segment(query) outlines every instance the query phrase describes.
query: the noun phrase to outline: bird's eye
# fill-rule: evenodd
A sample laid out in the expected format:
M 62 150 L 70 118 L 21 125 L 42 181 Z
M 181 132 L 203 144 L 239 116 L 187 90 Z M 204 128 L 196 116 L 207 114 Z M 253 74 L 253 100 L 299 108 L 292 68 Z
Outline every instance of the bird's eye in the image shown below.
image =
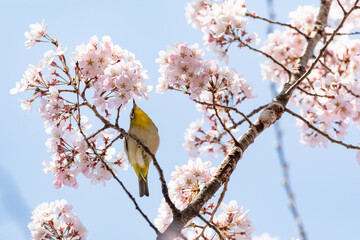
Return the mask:
M 134 116 L 134 109 L 132 109 L 130 116 L 130 118 L 133 118 Z

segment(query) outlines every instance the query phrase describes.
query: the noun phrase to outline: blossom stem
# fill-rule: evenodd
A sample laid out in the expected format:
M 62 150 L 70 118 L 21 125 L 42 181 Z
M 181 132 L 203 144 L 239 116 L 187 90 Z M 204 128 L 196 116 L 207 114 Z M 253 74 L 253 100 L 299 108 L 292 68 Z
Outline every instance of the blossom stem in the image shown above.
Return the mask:
M 221 240 L 225 240 L 224 236 L 223 236 L 219 230 L 215 225 L 208 221 L 202 216 L 199 214 L 198 213 L 198 217 L 205 223 L 216 232 Z M 202 234 L 204 232 L 206 225 L 203 229 L 203 230 Z
M 325 137 L 330 141 L 333 143 L 336 143 L 345 147 L 348 149 L 355 149 L 360 150 L 360 146 L 356 146 L 349 144 L 347 144 L 341 141 L 337 140 L 336 140 L 331 137 L 326 133 L 317 128 L 303 117 L 287 108 L 285 108 L 285 111 L 295 117 L 299 119 L 304 122 L 307 126 L 315 131 Z
M 275 24 L 287 27 L 294 30 L 298 33 L 306 38 L 310 37 L 304 33 L 297 28 L 293 26 L 290 24 L 283 23 L 269 19 L 263 17 L 257 16 L 259 15 L 254 15 L 250 13 L 246 13 L 246 16 L 256 19 L 259 19 L 267 22 L 271 24 Z

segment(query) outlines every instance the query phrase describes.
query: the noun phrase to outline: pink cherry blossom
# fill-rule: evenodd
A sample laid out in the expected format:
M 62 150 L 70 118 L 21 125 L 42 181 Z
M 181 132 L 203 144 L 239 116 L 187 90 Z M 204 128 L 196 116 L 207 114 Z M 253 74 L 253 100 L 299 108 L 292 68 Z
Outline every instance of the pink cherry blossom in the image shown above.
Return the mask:
M 241 39 L 245 42 L 251 44 L 258 44 L 259 40 L 256 33 L 247 34 L 247 26 L 249 21 L 246 15 L 247 9 L 244 0 L 225 0 L 221 2 L 208 0 L 197 0 L 187 4 L 185 17 L 186 16 L 188 23 L 191 23 L 193 27 L 201 30 L 204 34 L 203 40 L 208 49 L 217 53 L 222 57 L 226 57 L 227 49 L 223 47 L 237 40 L 235 39 Z
M 36 208 L 32 213 L 31 222 L 27 225 L 31 233 L 31 240 L 52 239 L 74 239 L 81 240 L 87 238 L 87 231 L 78 217 L 76 213 L 72 212 L 72 205 L 68 204 L 66 200 L 58 200 L 49 203 L 45 202 L 40 204 Z

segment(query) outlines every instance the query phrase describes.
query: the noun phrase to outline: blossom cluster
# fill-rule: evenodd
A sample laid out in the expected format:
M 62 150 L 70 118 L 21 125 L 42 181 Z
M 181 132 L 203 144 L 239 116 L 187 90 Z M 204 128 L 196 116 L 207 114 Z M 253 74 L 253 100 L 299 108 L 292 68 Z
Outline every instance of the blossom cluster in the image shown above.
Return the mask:
M 82 240 L 87 238 L 87 231 L 78 217 L 76 213 L 72 212 L 72 205 L 68 204 L 66 200 L 58 200 L 49 203 L 45 202 L 40 204 L 36 208 L 32 213 L 31 222 L 27 225 L 31 233 L 31 240 L 56 239 L 71 239 Z
M 347 35 L 341 35 L 335 37 L 328 47 L 323 56 L 306 79 L 299 86 L 297 91 L 295 91 L 290 101 L 292 105 L 298 107 L 301 116 L 324 133 L 328 134 L 331 137 L 343 141 L 351 122 L 359 128 L 360 126 L 360 70 L 359 66 L 360 62 L 360 39 L 352 39 Z M 288 81 L 288 74 L 283 68 L 290 70 L 295 66 L 296 61 L 303 52 L 306 46 L 306 42 L 305 35 L 309 36 L 316 20 L 318 8 L 310 6 L 300 6 L 297 10 L 289 14 L 291 19 L 290 24 L 299 30 L 304 34 L 301 34 L 293 29 L 288 29 L 284 31 L 276 31 L 269 35 L 262 50 L 270 55 L 283 66 L 280 66 L 271 60 L 267 60 L 262 66 L 263 77 L 281 85 Z M 297 125 L 301 130 L 301 143 L 313 146 L 327 146 L 329 140 L 323 135 L 312 129 L 303 121 L 298 119 Z M 329 13 L 330 21 L 328 22 L 335 24 L 339 18 L 336 13 L 339 9 L 338 3 L 334 3 Z M 351 22 L 349 18 L 345 25 L 347 26 L 351 25 L 353 30 L 359 27 L 358 21 Z M 330 25 L 326 30 L 329 34 L 323 39 L 326 41 L 335 28 Z M 319 53 L 324 44 L 316 47 L 316 52 Z M 349 3 L 355 1 L 340 1 L 348 7 Z M 359 163 L 360 165 L 360 157 L 357 157 Z
M 241 47 L 244 43 L 249 44 L 258 44 L 259 40 L 256 33 L 247 34 L 247 30 L 248 20 L 246 16 L 247 9 L 244 0 L 225 0 L 221 2 L 209 0 L 196 0 L 196 1 L 189 3 L 186 8 L 186 16 L 188 23 L 191 23 L 193 27 L 201 30 L 204 35 L 203 40 L 208 49 L 212 50 L 220 54 L 220 56 L 225 56 L 228 48 L 224 48 L 224 46 L 228 45 L 235 41 L 239 41 Z
M 146 95 L 150 88 L 142 86 L 146 75 L 139 62 L 135 60 L 134 55 L 126 50 L 121 50 L 119 46 L 113 45 L 109 37 L 104 37 L 102 42 L 98 44 L 97 37 L 92 37 L 89 44 L 78 46 L 73 58 L 75 77 L 71 77 L 71 73 L 64 54 L 65 50 L 57 41 L 50 38 L 46 31 L 47 27 L 44 22 L 30 25 L 32 30 L 25 36 L 28 36 L 27 45 L 29 40 L 45 36 L 42 41 L 48 41 L 56 46 L 56 50 L 50 50 L 45 53 L 43 59 L 35 66 L 30 64 L 22 78 L 10 92 L 13 94 L 25 91 L 32 91 L 32 98 L 28 100 L 20 100 L 22 108 L 29 111 L 32 109 L 32 103 L 38 99 L 41 105 L 38 109 L 40 115 L 45 121 L 45 129 L 50 136 L 46 143 L 52 160 L 43 162 L 45 173 L 51 172 L 55 178 L 53 185 L 56 189 L 66 185 L 75 188 L 79 185 L 76 177 L 80 174 L 91 180 L 92 185 L 112 179 L 112 175 L 108 167 L 116 174 L 115 165 L 126 170 L 128 166 L 126 158 L 122 152 L 117 153 L 111 145 L 121 137 L 107 128 L 92 132 L 90 130 L 92 126 L 85 115 L 80 113 L 80 109 L 88 108 L 99 114 L 97 107 L 106 113 L 103 119 L 110 119 L 110 112 L 111 108 L 123 106 L 134 96 Z M 94 101 L 87 99 L 87 91 L 92 92 Z M 83 134 L 88 135 L 86 140 Z M 90 87 L 95 91 L 89 91 Z
M 203 162 L 199 157 L 195 161 L 189 160 L 187 164 L 180 167 L 176 166 L 176 171 L 172 172 L 172 177 L 169 183 L 169 194 L 170 198 L 178 209 L 182 210 L 187 207 L 190 202 L 194 199 L 207 182 L 209 182 L 216 168 L 212 167 L 211 162 Z M 237 206 L 236 201 L 231 201 L 228 205 L 223 203 L 221 205 L 222 212 L 217 216 L 212 212 L 215 207 L 214 201 L 210 203 L 201 210 L 204 217 L 209 217 L 213 215 L 212 223 L 220 229 L 223 236 L 226 236 L 226 239 L 234 239 L 247 240 L 251 239 L 252 230 L 254 230 L 248 217 L 248 211 L 243 211 L 243 207 Z M 197 221 L 197 219 L 191 219 L 185 226 L 182 231 L 183 234 L 187 236 L 188 239 L 197 239 L 202 232 L 210 239 L 219 239 L 215 232 L 206 225 L 202 226 Z M 163 232 L 169 225 L 172 221 L 173 216 L 171 211 L 164 199 L 163 199 L 158 210 L 158 216 L 155 220 L 155 223 L 159 231 Z
M 223 153 L 227 151 L 227 144 L 219 142 L 218 136 L 220 129 L 218 119 L 215 113 L 214 107 L 223 122 L 227 127 L 232 127 L 232 114 L 227 107 L 234 107 L 243 102 L 245 99 L 254 97 L 253 96 L 251 87 L 242 76 L 227 67 L 221 67 L 216 59 L 212 59 L 208 61 L 203 60 L 203 50 L 199 49 L 197 44 L 191 45 L 184 43 L 177 43 L 172 47 L 168 47 L 167 51 L 160 51 L 160 57 L 156 61 L 160 66 L 159 71 L 161 75 L 156 91 L 162 93 L 168 90 L 174 90 L 183 92 L 196 102 L 198 110 L 204 113 L 203 120 L 196 123 L 192 123 L 193 129 L 189 129 L 186 134 L 186 142 L 184 146 L 190 152 L 190 157 L 196 157 L 200 152 L 205 152 L 210 154 Z M 199 130 L 198 125 L 203 123 L 205 118 L 211 130 L 205 132 Z
M 78 64 L 81 73 L 80 77 L 92 83 L 94 90 L 95 90 L 93 98 L 95 99 L 94 105 L 101 108 L 101 110 L 123 107 L 133 98 L 143 96 L 147 99 L 148 93 L 153 88 L 150 86 L 144 86 L 144 81 L 147 77 L 146 71 L 142 69 L 141 63 L 137 60 L 135 58 L 134 54 L 126 50 L 121 49 L 118 45 L 113 45 L 111 38 L 105 35 L 100 43 L 97 36 L 93 36 L 87 45 L 83 44 L 76 47 L 76 51 L 74 52 L 72 61 L 74 65 Z
M 197 120 L 191 123 L 189 127 L 186 131 L 184 137 L 185 141 L 183 144 L 184 149 L 188 151 L 191 158 L 199 156 L 204 156 L 217 157 L 218 154 L 226 155 L 229 151 L 233 143 L 232 139 L 225 140 L 226 131 L 222 132 L 220 128 L 217 124 L 217 119 L 213 114 L 209 117 L 204 114 L 203 118 Z M 205 118 L 211 127 L 206 131 L 204 124 Z M 222 121 L 226 122 L 226 115 L 222 114 Z M 214 110 L 208 109 L 211 113 Z M 236 132 L 233 128 L 231 132 Z M 202 106 L 198 104 L 199 107 L 203 107 Z
M 234 101 L 239 101 L 240 103 L 242 97 L 252 97 L 251 88 L 246 82 L 244 78 L 233 70 L 226 67 L 220 67 L 218 62 L 215 58 L 208 61 L 203 60 L 204 51 L 198 48 L 198 44 L 190 45 L 183 43 L 177 43 L 172 47 L 168 47 L 167 51 L 160 51 L 160 57 L 156 61 L 159 65 L 159 71 L 161 74 L 157 88 L 157 92 L 163 93 L 169 89 L 174 89 L 190 95 L 190 99 L 206 99 L 211 98 L 212 93 L 217 94 L 218 99 L 220 95 L 233 97 Z
M 193 199 L 200 191 L 203 187 L 211 178 L 215 170 L 215 169 L 210 162 L 203 162 L 199 157 L 195 161 L 189 160 L 187 164 L 180 167 L 176 165 L 176 171 L 171 173 L 171 179 L 169 183 L 169 194 L 170 198 L 178 209 L 183 210 Z M 172 214 L 170 209 L 164 199 L 163 199 L 158 210 L 159 216 L 155 219 L 155 223 L 157 227 L 161 232 L 165 230 L 172 221 Z

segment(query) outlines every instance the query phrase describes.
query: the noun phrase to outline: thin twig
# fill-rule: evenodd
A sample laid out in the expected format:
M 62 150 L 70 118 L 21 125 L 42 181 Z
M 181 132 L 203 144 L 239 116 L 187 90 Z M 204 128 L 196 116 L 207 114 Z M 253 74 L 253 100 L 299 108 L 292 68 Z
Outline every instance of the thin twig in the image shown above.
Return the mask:
M 96 132 L 89 136 L 88 139 L 90 139 L 96 136 L 103 131 L 109 128 L 108 126 L 104 126 L 104 127 L 100 129 Z M 77 106 L 79 106 L 78 104 Z
M 289 70 L 282 64 L 270 55 L 267 53 L 255 48 L 250 46 L 250 45 L 243 41 L 234 33 L 233 36 L 236 41 L 240 42 L 241 45 L 246 47 L 253 51 L 257 52 L 261 54 L 270 59 L 279 66 L 289 75 L 291 74 L 290 70 Z
M 199 214 L 198 213 L 198 217 L 205 223 L 216 232 L 221 240 L 225 240 L 224 236 L 221 233 L 216 227 L 216 226 L 211 223 L 204 218 L 204 217 Z
M 117 140 L 122 139 L 122 135 L 121 134 L 119 135 L 110 142 L 104 149 L 104 151 L 105 151 L 113 145 Z
M 223 187 L 223 189 L 218 200 L 217 204 L 212 212 L 211 216 L 209 220 L 209 222 L 213 223 L 211 222 L 213 222 L 213 217 L 214 219 L 215 214 L 220 206 L 225 196 L 225 194 L 227 190 L 227 188 L 228 182 L 226 182 Z
M 236 145 L 237 143 L 238 145 L 238 142 L 236 138 L 235 138 L 231 132 L 225 125 L 221 119 L 218 113 L 215 103 L 215 96 L 214 92 L 212 92 L 213 98 L 213 108 L 218 119 L 224 130 L 228 132 L 228 133 L 231 137 Z
M 199 104 L 210 106 L 214 106 L 214 105 L 218 107 L 224 108 L 225 109 L 234 111 L 239 114 L 248 122 L 250 126 L 253 125 L 253 124 L 249 118 L 243 113 L 236 108 L 234 107 L 226 106 L 214 103 L 213 104 L 201 101 L 199 101 L 195 99 L 194 102 L 195 102 Z
M 337 33 L 338 37 L 340 34 L 340 36 L 347 35 L 347 36 L 354 35 L 360 35 L 360 33 L 358 30 L 357 32 L 345 33 Z M 331 33 L 326 33 L 327 35 L 331 35 Z
M 342 5 L 339 0 L 337 0 L 338 5 L 339 5 L 342 10 L 344 15 L 346 14 L 346 11 Z
M 259 15 L 254 15 L 250 13 L 246 13 L 246 16 L 251 17 L 255 19 L 259 19 L 267 22 L 271 24 L 275 24 L 287 27 L 294 30 L 298 33 L 306 38 L 310 37 L 304 33 L 297 28 L 293 26 L 290 24 L 283 23 L 272 20 L 258 16 Z
M 303 117 L 287 108 L 285 108 L 285 111 L 297 118 L 304 122 L 307 126 L 323 136 L 327 138 L 330 142 L 335 143 L 336 143 L 345 147 L 348 149 L 355 149 L 360 150 L 360 148 L 359 146 L 355 146 L 350 144 L 347 144 L 341 141 L 336 140 L 331 137 L 326 133 L 322 131 L 314 126 L 307 120 Z
M 330 96 L 322 95 L 311 93 L 298 86 L 297 89 L 298 89 L 302 92 L 303 92 L 307 95 L 317 97 L 321 97 L 334 99 L 335 98 L 334 96 Z
M 122 104 L 118 107 L 117 112 L 117 116 L 115 122 L 115 126 L 119 127 L 119 122 L 120 112 L 122 105 Z
M 213 221 L 213 217 L 214 219 L 215 214 L 220 206 L 225 196 L 225 194 L 227 190 L 227 188 L 228 182 L 226 182 L 223 187 L 223 189 L 219 198 L 217 204 L 212 212 L 211 212 L 209 220 L 209 223 L 214 224 Z M 205 225 L 200 235 L 203 235 L 206 229 L 206 227 Z M 219 235 L 220 238 L 223 236 Z
M 341 85 L 345 90 L 353 96 L 357 98 L 360 98 L 360 95 L 354 93 L 344 85 Z
M 232 116 L 231 115 L 230 111 L 225 111 L 232 124 L 235 125 L 236 123 Z
M 329 72 L 333 74 L 334 74 L 332 70 L 327 66 L 326 65 L 325 63 L 320 60 L 319 59 L 319 63 Z
M 247 115 L 246 116 L 248 119 L 254 115 L 259 112 L 263 109 L 268 106 L 268 104 L 264 104 L 266 105 L 263 105 L 255 109 L 250 113 Z M 247 120 L 245 119 L 240 120 L 238 123 L 237 123 L 234 125 L 230 127 L 229 126 L 229 130 L 231 130 L 235 129 Z M 220 133 L 218 137 L 220 139 L 226 134 L 225 130 L 224 132 Z

